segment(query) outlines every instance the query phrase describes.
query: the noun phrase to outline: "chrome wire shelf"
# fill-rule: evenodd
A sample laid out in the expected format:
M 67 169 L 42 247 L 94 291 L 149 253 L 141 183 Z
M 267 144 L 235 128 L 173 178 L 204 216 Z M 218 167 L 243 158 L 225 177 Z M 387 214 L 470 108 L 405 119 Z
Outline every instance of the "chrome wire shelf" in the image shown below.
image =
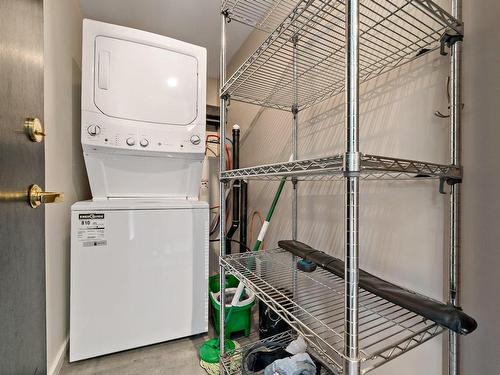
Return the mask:
M 263 31 L 270 33 L 289 16 L 292 11 L 297 5 L 298 0 L 223 0 L 221 4 L 221 11 L 227 11 L 231 19 Z
M 295 339 L 296 339 L 297 335 L 294 331 L 288 331 L 286 332 L 280 333 L 265 339 L 259 340 L 257 335 L 253 334 L 249 338 L 245 338 L 242 343 L 238 340 L 241 346 L 233 352 L 222 357 L 221 360 L 222 365 L 225 371 L 225 375 L 235 375 L 244 374 L 243 368 L 243 360 L 246 352 L 254 346 L 260 344 L 269 343 L 268 348 L 272 349 L 282 345 L 286 345 Z M 320 374 L 326 375 L 333 374 L 323 367 Z M 319 356 L 312 350 L 310 350 L 311 357 L 316 358 Z M 251 373 L 257 375 L 259 374 L 263 374 L 263 371 L 259 372 L 253 372 Z
M 272 33 L 225 83 L 221 90 L 221 95 L 229 95 L 231 99 L 283 110 L 290 110 L 295 102 L 294 87 L 298 87 L 298 109 L 301 110 L 342 92 L 345 87 L 345 0 L 227 0 L 222 3 L 222 10 L 227 12 L 230 18 Z M 457 34 L 462 34 L 462 24 L 430 0 L 360 0 L 360 21 L 359 74 L 361 83 L 406 63 L 440 46 L 440 40 L 445 31 L 452 30 Z M 294 79 L 294 41 L 296 41 L 296 71 L 297 83 Z
M 311 273 L 297 272 L 292 254 L 280 249 L 276 249 L 225 256 L 221 261 L 226 271 L 234 275 L 249 288 L 295 330 L 303 336 L 317 355 L 335 371 L 341 374 L 344 357 L 344 280 L 320 268 Z M 361 373 L 364 374 L 420 345 L 445 331 L 442 327 L 427 319 L 361 289 L 359 293 L 359 338 Z
M 295 177 L 299 180 L 328 180 L 343 179 L 345 170 L 344 155 L 338 154 L 334 156 L 300 160 L 258 166 L 225 171 L 221 173 L 221 180 L 242 179 L 258 179 L 267 180 L 278 179 L 285 176 Z M 392 158 L 365 154 L 360 154 L 361 179 L 388 180 L 400 179 L 405 180 L 419 178 L 457 178 L 461 177 L 461 168 L 454 166 L 412 160 Z

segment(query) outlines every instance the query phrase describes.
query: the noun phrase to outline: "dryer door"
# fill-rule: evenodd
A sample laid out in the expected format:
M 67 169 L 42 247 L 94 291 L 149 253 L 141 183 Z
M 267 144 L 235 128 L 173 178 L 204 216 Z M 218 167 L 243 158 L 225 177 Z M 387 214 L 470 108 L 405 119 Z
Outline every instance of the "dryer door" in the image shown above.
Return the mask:
M 152 123 L 180 125 L 187 125 L 193 122 L 197 116 L 198 86 L 198 62 L 195 57 L 166 49 L 114 38 L 99 36 L 95 40 L 94 98 L 95 104 L 104 114 L 112 117 Z

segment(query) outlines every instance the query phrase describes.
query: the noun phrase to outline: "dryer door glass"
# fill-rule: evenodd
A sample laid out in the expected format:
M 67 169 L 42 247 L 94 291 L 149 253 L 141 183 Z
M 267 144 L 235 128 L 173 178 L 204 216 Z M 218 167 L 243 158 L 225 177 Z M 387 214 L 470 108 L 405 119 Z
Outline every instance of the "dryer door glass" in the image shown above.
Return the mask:
M 96 106 L 105 114 L 112 117 L 152 123 L 180 125 L 187 125 L 193 122 L 197 116 L 198 84 L 198 63 L 195 57 L 170 50 L 113 38 L 98 36 L 95 40 L 94 99 Z

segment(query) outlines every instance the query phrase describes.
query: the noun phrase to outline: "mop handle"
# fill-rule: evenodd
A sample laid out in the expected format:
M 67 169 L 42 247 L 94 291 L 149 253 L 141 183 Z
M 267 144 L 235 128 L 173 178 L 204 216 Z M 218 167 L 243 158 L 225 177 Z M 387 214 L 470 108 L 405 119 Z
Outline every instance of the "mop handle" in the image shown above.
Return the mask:
M 260 231 L 256 242 L 253 247 L 252 251 L 258 251 L 267 231 L 271 220 L 280 197 L 284 187 L 286 181 L 286 177 L 282 177 L 279 186 L 265 220 L 262 226 Z M 290 157 L 289 161 L 293 161 L 293 153 Z
M 272 203 L 265 220 L 262 226 L 257 239 L 253 247 L 252 251 L 258 251 L 265 236 L 271 220 L 278 202 L 283 190 L 286 181 L 286 177 L 282 177 L 278 188 L 276 192 Z M 234 306 L 238 303 L 240 299 L 244 289 L 244 283 L 239 282 L 237 289 L 231 303 L 231 307 L 229 310 L 225 320 L 225 324 L 227 324 L 231 315 Z M 290 157 L 289 161 L 293 161 L 293 153 Z
M 231 307 L 236 306 L 238 303 L 243 292 L 244 288 L 244 284 L 240 282 L 236 290 L 232 300 L 231 303 Z
M 284 177 L 280 180 L 280 184 L 271 206 L 269 210 L 265 220 L 261 228 L 257 239 L 251 251 L 258 251 L 265 236 L 267 231 L 276 206 L 283 189 L 286 181 L 286 177 Z

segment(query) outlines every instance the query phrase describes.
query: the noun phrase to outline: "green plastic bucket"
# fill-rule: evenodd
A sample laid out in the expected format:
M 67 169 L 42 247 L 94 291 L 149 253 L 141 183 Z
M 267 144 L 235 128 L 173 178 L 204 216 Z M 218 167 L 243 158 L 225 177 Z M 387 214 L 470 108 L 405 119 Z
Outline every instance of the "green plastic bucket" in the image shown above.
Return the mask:
M 231 334 L 243 331 L 245 336 L 249 336 L 251 327 L 251 312 L 252 308 L 255 304 L 255 300 L 253 302 L 245 306 L 236 306 L 224 309 L 226 318 L 231 308 L 232 310 L 231 315 L 225 327 L 225 338 L 230 338 Z M 219 334 L 220 328 L 220 303 L 214 299 L 212 293 L 209 293 L 209 297 L 211 305 L 211 309 L 212 323 L 218 335 Z M 217 273 L 216 275 L 209 277 L 209 292 L 218 293 L 220 290 L 219 276 Z M 226 288 L 236 288 L 239 283 L 238 279 L 232 275 L 226 275 Z

